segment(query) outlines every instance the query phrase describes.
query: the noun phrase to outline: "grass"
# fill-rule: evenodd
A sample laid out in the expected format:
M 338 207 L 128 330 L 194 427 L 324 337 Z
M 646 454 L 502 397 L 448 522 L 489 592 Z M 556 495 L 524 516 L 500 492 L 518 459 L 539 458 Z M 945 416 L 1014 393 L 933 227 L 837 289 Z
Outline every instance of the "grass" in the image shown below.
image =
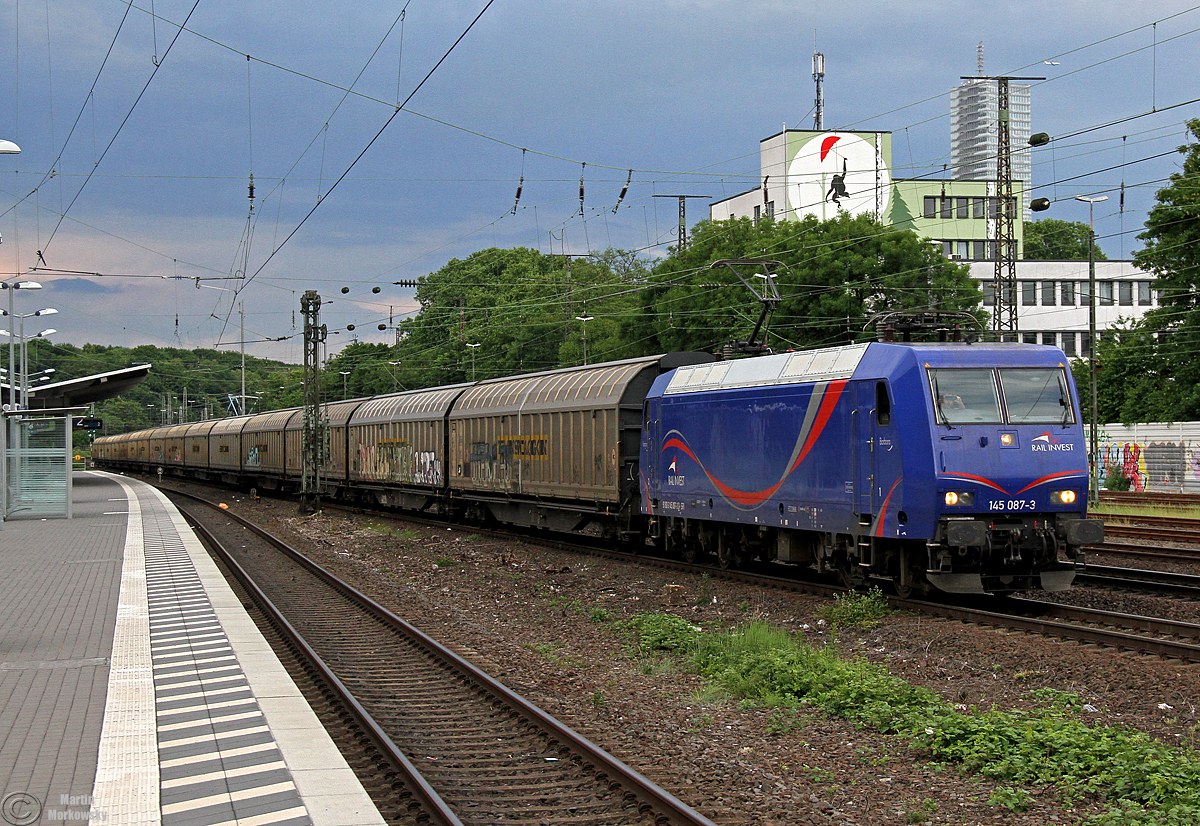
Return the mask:
M 365 527 L 369 530 L 388 536 L 395 537 L 402 540 L 408 541 L 420 539 L 422 535 L 420 531 L 410 528 L 404 528 L 378 523 L 368 523 Z
M 1193 749 L 1167 746 L 1130 727 L 1093 725 L 1079 716 L 1084 701 L 1076 694 L 1044 688 L 1030 694 L 1041 705 L 1033 710 L 978 709 L 953 705 L 936 692 L 909 683 L 864 660 L 845 659 L 831 646 L 815 649 L 784 630 L 753 622 L 724 633 L 707 633 L 671 614 L 640 614 L 626 622 L 642 651 L 667 651 L 690 662 L 709 683 L 709 687 L 742 705 L 777 709 L 770 728 L 779 735 L 792 728 L 787 710 L 806 708 L 849 721 L 862 728 L 901 739 L 937 760 L 998 782 L 990 802 L 1016 813 L 1028 807 L 1033 799 L 1027 787 L 1054 786 L 1067 801 L 1088 796 L 1107 802 L 1109 810 L 1089 820 L 1095 826 L 1173 826 L 1200 822 L 1200 754 Z M 923 803 L 912 814 L 929 809 Z
M 1175 518 L 1185 518 L 1200 519 L 1200 507 L 1196 506 L 1183 507 L 1158 504 L 1143 504 L 1105 501 L 1091 504 L 1088 511 L 1094 511 L 1099 513 L 1126 516 L 1157 516 Z

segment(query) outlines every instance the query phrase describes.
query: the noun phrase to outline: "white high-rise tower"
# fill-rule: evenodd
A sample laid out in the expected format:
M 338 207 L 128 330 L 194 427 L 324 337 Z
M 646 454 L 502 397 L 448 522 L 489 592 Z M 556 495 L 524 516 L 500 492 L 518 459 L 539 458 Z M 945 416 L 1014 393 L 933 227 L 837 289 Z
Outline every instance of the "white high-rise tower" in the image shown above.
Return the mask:
M 995 78 L 968 78 L 951 92 L 951 151 L 952 179 L 995 180 L 998 176 L 998 82 Z M 1009 125 L 1012 177 L 1014 181 L 1022 181 L 1024 214 L 1028 220 L 1031 188 L 1031 156 L 1028 142 L 1031 132 L 1031 88 L 1029 84 L 1009 83 Z

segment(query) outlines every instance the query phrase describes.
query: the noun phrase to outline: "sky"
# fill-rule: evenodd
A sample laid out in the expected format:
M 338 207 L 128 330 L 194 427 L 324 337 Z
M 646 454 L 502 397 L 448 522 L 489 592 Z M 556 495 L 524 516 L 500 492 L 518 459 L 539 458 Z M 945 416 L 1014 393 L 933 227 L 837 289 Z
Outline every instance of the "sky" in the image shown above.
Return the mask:
M 950 155 L 949 91 L 977 72 L 981 43 L 985 75 L 1033 76 L 1033 129 L 1055 137 L 1033 155 L 1034 196 L 1054 201 L 1043 217 L 1087 222 L 1090 210 L 1074 196 L 1108 197 L 1093 208 L 1097 237 L 1108 258 L 1130 258 L 1157 190 L 1181 167 L 1186 120 L 1200 117 L 1195 69 L 1200 52 L 1200 6 L 1187 2 L 966 2 L 634 0 L 593 1 L 467 0 L 332 3 L 209 0 L 13 0 L 0 7 L 0 139 L 18 143 L 21 154 L 0 154 L 0 280 L 38 280 L 41 292 L 9 293 L 18 315 L 52 306 L 56 343 L 231 348 L 296 363 L 302 360 L 300 297 L 308 289 L 320 293 L 332 352 L 354 339 L 390 343 L 400 320 L 416 310 L 409 282 L 484 248 L 522 246 L 577 255 L 614 246 L 661 258 L 676 241 L 678 199 L 687 194 L 687 224 L 707 216 L 707 204 L 759 184 L 758 141 L 783 129 L 813 127 L 813 48 L 825 54 L 825 129 L 891 131 L 895 177 L 939 176 Z

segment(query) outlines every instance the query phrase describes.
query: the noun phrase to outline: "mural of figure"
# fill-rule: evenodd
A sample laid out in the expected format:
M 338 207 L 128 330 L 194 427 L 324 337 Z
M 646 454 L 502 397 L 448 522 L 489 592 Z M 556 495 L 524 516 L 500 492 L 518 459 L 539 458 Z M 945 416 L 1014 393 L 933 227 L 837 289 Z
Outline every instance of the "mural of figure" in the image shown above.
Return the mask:
M 840 199 L 850 197 L 845 185 L 845 179 L 847 171 L 847 162 L 844 158 L 843 163 L 843 172 L 833 174 L 830 188 L 826 195 L 826 200 L 830 200 L 836 205 L 840 205 Z

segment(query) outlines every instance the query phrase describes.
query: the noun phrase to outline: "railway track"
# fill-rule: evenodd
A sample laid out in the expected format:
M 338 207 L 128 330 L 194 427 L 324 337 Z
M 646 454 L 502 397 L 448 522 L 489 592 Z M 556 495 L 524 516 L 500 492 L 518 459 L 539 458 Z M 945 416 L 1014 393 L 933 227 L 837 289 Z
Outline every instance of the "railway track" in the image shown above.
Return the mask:
M 196 520 L 213 526 L 205 539 L 219 546 L 223 526 L 241 548 L 218 552 L 264 610 L 290 629 L 369 737 L 381 749 L 406 791 L 407 811 L 392 813 L 393 823 L 425 822 L 470 826 L 503 822 L 574 826 L 641 823 L 680 826 L 712 826 L 712 822 L 441 645 L 261 529 L 203 499 L 170 490 L 171 497 L 187 496 L 190 502 L 181 506 Z
M 1200 662 L 1200 625 L 1020 598 L 1007 596 L 1000 601 L 1006 611 L 992 611 L 934 603 L 912 603 L 925 613 L 954 618 L 966 622 L 1020 630 L 1051 637 L 1192 662 Z
M 1076 584 L 1148 591 L 1153 593 L 1200 598 L 1200 576 L 1169 572 L 1094 565 L 1088 565 L 1086 571 L 1076 576 Z
M 987 606 L 889 598 L 890 607 L 977 624 L 1021 631 L 1094 645 L 1200 663 L 1200 626 L 1161 619 L 1084 608 L 1046 601 L 1010 597 L 996 598 Z M 846 590 L 840 586 L 821 581 L 755 572 L 728 570 L 554 540 L 546 543 L 576 553 L 596 554 L 660 568 L 685 572 L 763 587 L 829 596 Z M 1171 575 L 1160 575 L 1155 582 L 1156 572 L 1139 572 L 1131 576 L 1128 569 L 1089 565 L 1087 574 L 1080 575 L 1079 580 L 1102 586 L 1161 592 L 1191 594 L 1196 585 L 1185 577 L 1172 581 Z

